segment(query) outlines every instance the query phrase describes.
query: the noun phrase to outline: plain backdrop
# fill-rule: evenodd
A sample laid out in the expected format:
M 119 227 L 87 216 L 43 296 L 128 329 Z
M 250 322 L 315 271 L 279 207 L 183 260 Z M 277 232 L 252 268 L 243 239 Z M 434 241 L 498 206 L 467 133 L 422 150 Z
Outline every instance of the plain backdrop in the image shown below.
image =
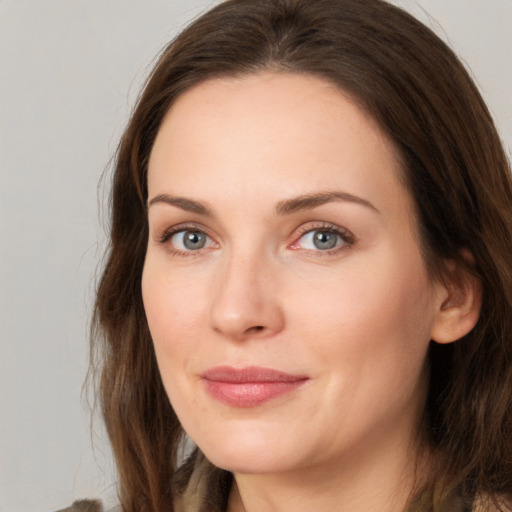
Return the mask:
M 115 477 L 107 444 L 99 422 L 90 430 L 90 412 L 80 396 L 87 366 L 87 332 L 97 269 L 104 247 L 104 234 L 99 214 L 105 193 L 98 191 L 98 182 L 115 149 L 120 135 L 143 80 L 156 54 L 185 24 L 214 2 L 207 0 L 0 0 L 0 512 L 51 512 L 83 497 L 101 497 L 108 503 L 115 503 Z M 471 70 L 494 116 L 510 156 L 512 139 L 512 0 L 395 0 L 433 28 L 456 50 Z

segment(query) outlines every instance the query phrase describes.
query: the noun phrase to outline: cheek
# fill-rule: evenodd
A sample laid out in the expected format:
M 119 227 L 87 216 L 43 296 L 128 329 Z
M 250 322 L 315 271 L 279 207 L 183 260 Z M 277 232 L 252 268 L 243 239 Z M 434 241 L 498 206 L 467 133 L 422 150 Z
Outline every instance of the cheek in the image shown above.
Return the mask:
M 413 417 L 421 405 L 426 391 L 425 364 L 429 340 L 429 326 L 428 313 L 430 305 L 425 292 L 427 282 L 420 279 L 414 270 L 401 265 L 401 272 L 377 270 L 348 273 L 329 284 L 329 292 L 311 295 L 303 312 L 303 322 L 297 327 L 309 341 L 309 359 L 315 361 L 318 366 L 329 371 L 324 372 L 324 391 L 320 397 L 325 410 L 332 411 L 332 424 L 343 424 L 346 417 L 351 417 L 350 426 L 355 437 L 367 433 L 376 425 L 385 425 L 397 418 Z
M 296 324 L 307 340 L 316 340 L 310 347 L 327 363 L 334 360 L 350 363 L 343 368 L 350 367 L 353 373 L 372 371 L 379 376 L 384 371 L 411 372 L 418 374 L 421 370 L 430 338 L 433 315 L 431 286 L 424 270 L 421 256 L 415 255 L 411 258 L 400 258 L 391 251 L 372 261 L 358 259 L 356 264 L 347 266 L 342 273 L 334 274 L 328 282 L 313 278 L 302 281 L 301 288 L 296 290 L 294 295 L 290 294 L 290 311 L 294 312 Z
M 188 424 L 196 424 L 204 413 L 197 401 L 196 395 L 192 392 L 188 377 L 193 366 L 194 355 L 201 352 L 200 343 L 202 338 L 198 320 L 201 307 L 200 298 L 203 304 L 205 291 L 201 284 L 204 280 L 191 279 L 186 275 L 174 272 L 164 263 L 157 262 L 147 257 L 142 278 L 142 293 L 145 311 L 152 339 L 158 366 L 166 393 L 174 409 L 181 419 Z
M 163 366 L 168 366 L 179 363 L 188 352 L 192 353 L 196 348 L 194 340 L 201 339 L 198 335 L 200 328 L 198 320 L 202 308 L 205 302 L 206 292 L 203 280 L 173 272 L 164 264 L 160 264 L 149 258 L 145 264 L 142 279 L 142 292 L 144 307 L 156 354 L 158 363 L 164 376 Z M 167 357 L 171 352 L 174 357 Z

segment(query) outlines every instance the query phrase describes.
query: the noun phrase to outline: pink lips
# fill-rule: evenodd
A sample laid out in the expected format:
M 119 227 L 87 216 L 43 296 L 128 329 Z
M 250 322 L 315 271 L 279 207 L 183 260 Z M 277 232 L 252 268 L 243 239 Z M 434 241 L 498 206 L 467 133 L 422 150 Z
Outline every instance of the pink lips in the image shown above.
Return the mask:
M 226 404 L 237 407 L 254 407 L 295 390 L 307 381 L 308 377 L 301 375 L 294 375 L 281 372 L 276 370 L 258 367 L 249 367 L 238 369 L 227 366 L 219 366 L 208 370 L 202 374 L 202 379 L 209 394 L 216 399 Z

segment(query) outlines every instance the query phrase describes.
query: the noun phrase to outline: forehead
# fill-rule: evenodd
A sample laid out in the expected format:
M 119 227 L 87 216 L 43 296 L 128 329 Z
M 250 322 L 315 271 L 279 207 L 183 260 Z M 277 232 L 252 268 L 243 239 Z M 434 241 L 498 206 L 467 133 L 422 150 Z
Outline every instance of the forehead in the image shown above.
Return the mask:
M 256 193 L 265 197 L 301 194 L 341 187 L 350 193 L 372 196 L 376 191 L 387 197 L 405 193 L 398 178 L 400 171 L 399 158 L 393 145 L 374 120 L 346 94 L 326 80 L 311 76 L 287 73 L 263 73 L 240 78 L 220 78 L 201 83 L 180 96 L 166 115 L 157 136 L 149 162 L 149 195 L 169 192 L 188 195 L 192 193 L 223 202 L 236 189 L 238 197 L 248 198 Z

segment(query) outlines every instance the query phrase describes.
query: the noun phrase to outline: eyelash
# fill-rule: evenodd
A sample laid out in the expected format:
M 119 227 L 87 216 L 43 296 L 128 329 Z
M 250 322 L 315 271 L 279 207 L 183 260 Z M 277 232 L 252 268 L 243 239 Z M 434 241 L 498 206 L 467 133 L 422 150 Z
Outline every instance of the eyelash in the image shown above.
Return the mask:
M 297 233 L 294 237 L 294 241 L 288 246 L 294 250 L 301 250 L 292 246 L 307 234 L 317 231 L 335 235 L 340 238 L 343 243 L 332 248 L 324 250 L 316 249 L 304 249 L 302 250 L 317 257 L 329 256 L 348 249 L 356 243 L 355 237 L 349 230 L 330 223 L 320 222 L 322 223 L 311 223 L 300 227 Z M 158 244 L 166 248 L 167 251 L 174 255 L 189 257 L 197 256 L 203 253 L 201 249 L 195 250 L 183 251 L 175 248 L 169 242 L 175 234 L 189 231 L 202 233 L 212 240 L 214 239 L 209 236 L 204 228 L 200 226 L 191 224 L 181 224 L 167 229 L 157 238 Z
M 200 226 L 191 224 L 182 224 L 166 229 L 157 239 L 158 244 L 166 248 L 167 251 L 173 255 L 189 257 L 198 256 L 202 252 L 201 249 L 193 251 L 194 250 L 184 251 L 175 248 L 169 242 L 175 234 L 189 231 L 201 233 L 205 234 L 209 239 L 213 239 L 206 232 L 204 228 Z
M 291 247 L 307 234 L 315 232 L 321 232 L 335 235 L 343 242 L 340 246 L 336 246 L 331 249 L 322 250 L 318 249 L 302 249 L 317 257 L 321 257 L 330 256 L 346 250 L 355 244 L 356 240 L 353 234 L 349 230 L 330 223 L 320 222 L 322 223 L 313 223 L 299 228 L 298 233 L 290 247 Z

